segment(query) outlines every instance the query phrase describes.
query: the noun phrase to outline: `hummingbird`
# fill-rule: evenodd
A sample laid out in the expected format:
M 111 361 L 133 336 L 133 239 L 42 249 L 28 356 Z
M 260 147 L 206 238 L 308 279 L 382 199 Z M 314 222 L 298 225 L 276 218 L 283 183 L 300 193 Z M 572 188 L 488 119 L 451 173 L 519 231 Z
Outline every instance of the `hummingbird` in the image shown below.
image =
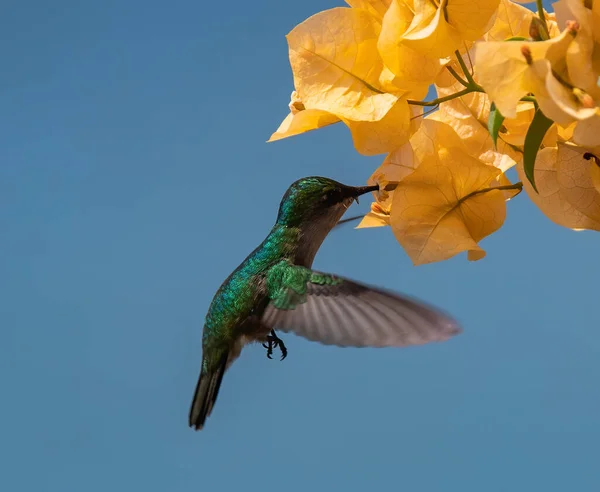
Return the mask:
M 346 278 L 312 269 L 313 260 L 323 241 L 352 203 L 360 196 L 379 189 L 378 185 L 354 187 L 323 177 L 306 177 L 296 181 L 287 189 L 281 201 L 275 224 L 265 239 L 229 276 L 218 289 L 209 307 L 203 328 L 201 369 L 189 415 L 189 425 L 196 430 L 202 429 L 215 404 L 225 372 L 239 356 L 244 346 L 256 342 L 263 343 L 269 358 L 278 346 L 284 360 L 288 349 L 274 331 L 292 332 L 309 340 L 342 347 L 401 347 L 445 340 L 462 331 L 457 323 L 444 313 L 417 300 L 381 289 L 365 285 Z

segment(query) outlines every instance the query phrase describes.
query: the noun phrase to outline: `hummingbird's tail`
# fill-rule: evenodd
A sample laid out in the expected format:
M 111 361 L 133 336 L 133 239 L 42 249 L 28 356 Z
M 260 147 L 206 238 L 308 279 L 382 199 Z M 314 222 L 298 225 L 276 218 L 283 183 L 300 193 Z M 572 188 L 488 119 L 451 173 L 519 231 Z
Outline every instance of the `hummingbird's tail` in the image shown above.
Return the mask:
M 228 353 L 225 353 L 218 365 L 214 370 L 209 371 L 205 370 L 203 362 L 201 371 L 193 399 L 189 417 L 189 426 L 199 431 L 203 428 L 206 418 L 209 416 L 216 401 L 223 376 L 227 367 Z

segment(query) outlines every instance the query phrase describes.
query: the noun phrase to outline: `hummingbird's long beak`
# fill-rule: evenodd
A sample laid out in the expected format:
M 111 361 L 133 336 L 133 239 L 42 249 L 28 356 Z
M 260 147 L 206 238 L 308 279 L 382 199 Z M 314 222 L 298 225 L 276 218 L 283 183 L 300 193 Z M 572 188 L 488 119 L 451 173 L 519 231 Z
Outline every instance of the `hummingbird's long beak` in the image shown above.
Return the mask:
M 375 191 L 379 190 L 379 186 L 377 185 L 371 185 L 373 186 L 352 187 L 348 187 L 348 196 L 349 196 L 355 199 L 358 204 L 358 197 L 364 194 Z

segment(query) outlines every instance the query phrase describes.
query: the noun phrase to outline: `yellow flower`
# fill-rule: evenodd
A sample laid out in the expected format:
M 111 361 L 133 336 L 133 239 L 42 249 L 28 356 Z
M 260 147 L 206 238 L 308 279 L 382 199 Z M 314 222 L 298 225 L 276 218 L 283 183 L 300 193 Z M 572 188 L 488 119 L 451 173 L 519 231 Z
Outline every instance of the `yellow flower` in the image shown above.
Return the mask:
M 378 48 L 385 65 L 394 75 L 394 85 L 405 90 L 421 90 L 428 87 L 435 79 L 444 66 L 442 61 L 437 57 L 414 49 L 404 42 L 403 37 L 415 18 L 413 7 L 404 0 L 391 0 L 390 6 L 383 17 L 381 32 L 378 41 Z
M 443 58 L 450 55 L 466 41 L 476 41 L 491 28 L 500 0 L 479 0 L 475 2 L 460 0 L 442 0 L 437 4 L 429 0 L 414 0 L 415 16 L 413 22 L 403 37 L 403 42 L 409 47 L 421 53 L 433 57 Z
M 381 120 L 372 122 L 354 121 L 343 118 L 342 119 L 351 131 L 354 145 L 357 151 L 364 155 L 375 155 L 390 152 L 407 142 L 412 132 L 411 118 L 414 114 L 409 106 L 407 102 L 407 96 L 402 96 Z
M 321 110 L 313 109 L 306 110 L 296 91 L 294 91 L 291 97 L 291 101 L 289 105 L 290 113 L 282 122 L 277 130 L 271 136 L 268 142 L 271 142 L 310 131 L 339 122 L 341 120 L 330 113 Z
M 382 206 L 376 202 L 371 203 L 371 210 L 365 216 L 357 226 L 356 228 L 368 228 L 386 226 L 390 226 L 390 211 Z
M 568 47 L 575 36 L 575 29 L 567 29 L 558 37 L 542 42 L 522 42 L 518 41 L 502 42 L 480 42 L 475 45 L 475 68 L 478 75 L 479 82 L 499 110 L 505 117 L 516 118 L 516 110 L 519 100 L 529 93 L 534 93 L 539 99 L 540 105 L 550 99 L 549 93 L 546 87 L 547 79 L 554 79 L 551 68 L 558 65 L 564 58 Z M 542 107 L 545 114 L 550 117 Z
M 597 165 L 594 159 L 585 159 L 586 149 L 569 144 L 559 143 L 557 147 L 547 147 L 538 152 L 535 165 L 535 182 L 539 193 L 533 190 L 529 182 L 525 177 L 522 165 L 517 166 L 518 173 L 524 184 L 525 190 L 531 199 L 549 219 L 561 226 L 576 229 L 589 229 L 600 230 L 600 194 L 594 184 Z
M 521 103 L 515 120 L 505 119 L 505 126 L 499 134 L 496 149 L 487 127 L 491 104 L 487 95 L 483 93 L 473 93 L 442 103 L 439 111 L 431 114 L 428 118 L 443 122 L 451 126 L 461 138 L 469 154 L 477 158 L 483 162 L 499 168 L 504 172 L 514 166 L 522 155 L 508 144 L 521 145 L 524 142 L 516 143 L 514 141 L 524 140 L 528 125 L 533 115 L 533 103 Z M 455 93 L 461 89 L 461 84 L 457 82 L 449 87 L 437 87 L 438 95 L 440 97 Z M 525 120 L 525 125 L 512 125 L 510 134 L 507 125 L 509 121 Z
M 381 21 L 377 16 L 377 2 L 359 2 L 364 6 L 371 6 L 370 10 L 362 8 L 336 8 L 314 15 L 296 27 L 287 36 L 295 87 L 290 107 L 291 112 L 270 139 L 272 141 L 298 134 L 328 125 L 341 120 L 349 127 L 356 148 L 361 154 L 371 155 L 390 152 L 405 143 L 416 128 L 411 119 L 414 115 L 407 103 L 410 94 L 384 81 L 388 70 L 384 65 L 377 49 L 377 42 L 381 27 Z M 421 95 L 412 93 L 412 97 Z
M 484 41 L 504 41 L 508 38 L 513 37 L 529 37 L 529 28 L 533 15 L 532 11 L 515 3 L 510 0 L 501 0 L 498 9 L 496 18 L 492 27 L 484 36 Z
M 592 182 L 597 191 L 600 193 L 600 152 L 596 151 L 597 152 L 590 152 L 584 153 L 584 159 L 588 160 L 591 164 L 590 169 L 590 174 Z
M 354 8 L 361 9 L 365 10 L 372 14 L 375 18 L 382 19 L 392 0 L 346 0 L 347 4 Z
M 497 186 L 502 170 L 488 165 L 469 155 L 459 137 L 447 124 L 427 119 L 411 140 L 414 156 L 419 162 L 414 171 L 402 179 L 394 191 L 390 219 L 392 229 L 397 239 L 404 248 L 415 265 L 447 259 L 463 251 L 469 251 L 468 259 L 474 261 L 484 257 L 485 253 L 477 242 L 494 232 L 503 224 L 506 214 L 505 195 L 502 191 L 489 189 Z
M 399 99 L 397 95 L 382 92 L 377 86 L 383 63 L 377 51 L 377 40 L 379 33 L 379 27 L 372 16 L 366 10 L 347 8 L 334 8 L 314 15 L 293 29 L 287 36 L 290 60 L 294 77 L 295 88 L 307 109 L 319 109 L 355 121 L 377 121 L 383 118 Z

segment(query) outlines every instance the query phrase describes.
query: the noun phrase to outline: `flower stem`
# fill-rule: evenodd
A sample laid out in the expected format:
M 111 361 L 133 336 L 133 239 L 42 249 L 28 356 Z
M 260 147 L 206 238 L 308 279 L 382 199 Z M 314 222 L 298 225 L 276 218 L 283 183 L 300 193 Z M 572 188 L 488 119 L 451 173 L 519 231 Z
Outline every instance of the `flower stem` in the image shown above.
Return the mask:
M 412 105 L 427 106 L 435 106 L 447 101 L 458 98 L 470 93 L 477 92 L 485 93 L 484 89 L 478 84 L 475 81 L 458 50 L 455 52 L 457 60 L 460 65 L 466 79 L 465 81 L 451 66 L 445 66 L 448 70 L 465 88 L 462 90 L 450 95 L 435 99 L 431 101 L 425 101 L 407 100 L 407 103 Z
M 447 65 L 446 68 L 455 78 L 458 81 L 465 87 L 469 87 L 469 83 L 462 78 L 451 66 Z
M 458 205 L 459 205 L 468 199 L 476 195 L 487 192 L 495 190 L 517 190 L 521 191 L 523 187 L 523 182 L 517 182 L 509 185 L 504 185 L 495 187 L 491 187 L 477 190 L 466 195 L 458 200 Z
M 544 13 L 543 4 L 543 0 L 536 0 L 537 9 L 538 13 L 538 17 L 540 18 L 541 22 L 546 33 L 548 33 L 549 32 Z
M 470 93 L 475 92 L 485 92 L 480 86 L 474 87 L 469 86 L 464 89 L 460 91 L 450 95 L 435 99 L 431 101 L 425 101 L 407 100 L 407 104 L 422 106 L 434 106 L 447 101 L 458 98 Z
M 466 78 L 469 85 L 471 86 L 475 86 L 479 87 L 479 86 L 475 81 L 462 56 L 459 51 L 460 50 L 456 50 L 455 55 L 460 66 Z

